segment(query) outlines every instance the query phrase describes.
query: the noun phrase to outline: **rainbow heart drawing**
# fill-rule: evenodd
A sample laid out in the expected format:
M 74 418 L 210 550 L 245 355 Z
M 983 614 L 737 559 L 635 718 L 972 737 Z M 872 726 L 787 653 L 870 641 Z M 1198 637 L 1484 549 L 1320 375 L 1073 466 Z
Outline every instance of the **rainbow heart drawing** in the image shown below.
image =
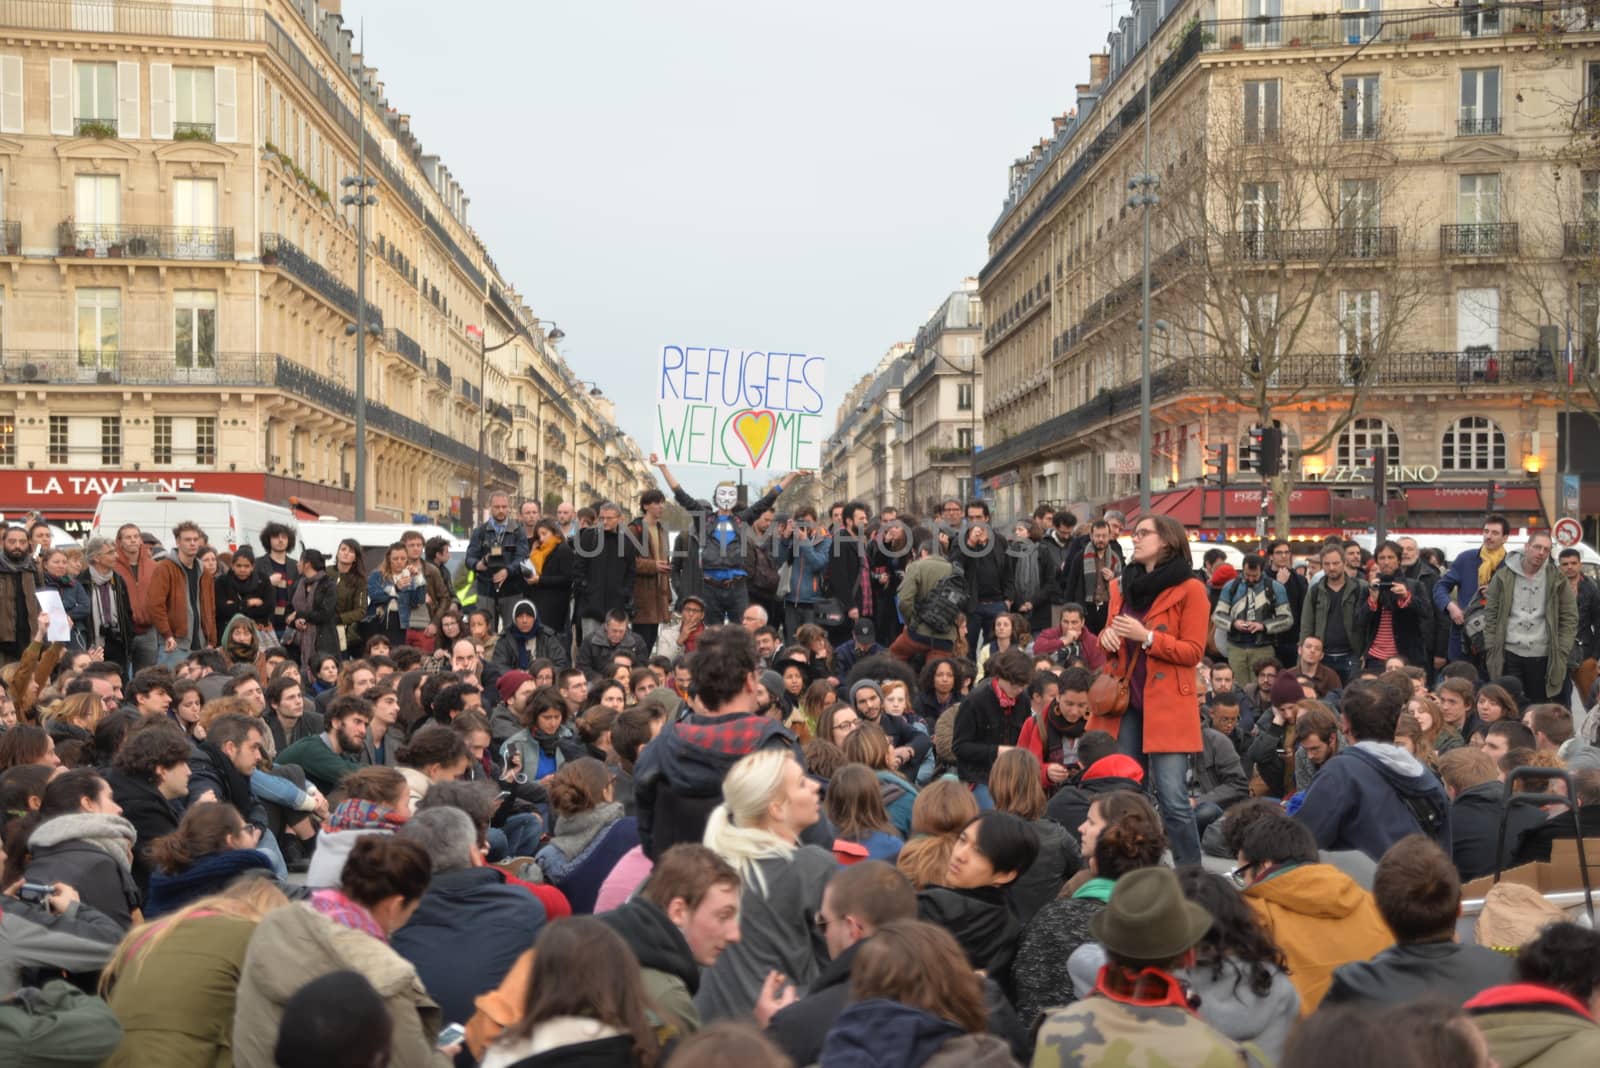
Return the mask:
M 751 409 L 736 413 L 731 422 L 735 437 L 745 448 L 750 460 L 751 467 L 759 467 L 761 458 L 766 454 L 774 439 L 777 422 L 775 413 L 770 410 L 757 410 Z

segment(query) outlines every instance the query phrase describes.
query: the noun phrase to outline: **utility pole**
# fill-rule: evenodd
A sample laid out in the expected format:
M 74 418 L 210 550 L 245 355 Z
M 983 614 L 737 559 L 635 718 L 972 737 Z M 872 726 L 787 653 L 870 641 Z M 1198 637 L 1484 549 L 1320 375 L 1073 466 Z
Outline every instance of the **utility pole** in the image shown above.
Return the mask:
M 1225 442 L 1214 446 L 1206 446 L 1206 451 L 1214 455 L 1215 459 L 1207 459 L 1207 466 L 1216 466 L 1219 491 L 1219 541 L 1223 543 L 1227 542 L 1227 495 L 1229 456 L 1230 446 Z
M 1152 442 L 1150 413 L 1151 397 L 1151 333 L 1154 326 L 1151 320 L 1151 213 L 1160 200 L 1155 191 L 1160 182 L 1151 169 L 1151 104 L 1152 54 L 1155 44 L 1155 28 L 1147 27 L 1143 64 L 1143 104 L 1144 116 L 1142 173 L 1129 180 L 1129 187 L 1133 192 L 1128 201 L 1129 206 L 1143 208 L 1142 269 L 1141 370 L 1140 389 L 1140 515 L 1149 515 L 1151 511 Z
M 1373 471 L 1373 491 L 1376 509 L 1374 522 L 1375 538 L 1375 546 L 1381 544 L 1386 538 L 1387 472 L 1387 449 L 1381 446 L 1367 450 L 1370 454 Z
M 341 196 L 340 204 L 357 208 L 357 320 L 353 330 L 356 342 L 354 435 L 355 439 L 354 520 L 365 523 L 367 502 L 366 368 L 367 306 L 365 295 L 367 241 L 366 236 L 366 207 L 377 204 L 377 198 L 367 191 L 377 186 L 377 180 L 367 176 L 365 153 L 366 145 L 364 111 L 366 81 L 364 67 L 358 73 L 358 177 L 343 177 L 340 186 L 356 190 Z M 362 54 L 364 58 L 364 19 L 361 29 Z

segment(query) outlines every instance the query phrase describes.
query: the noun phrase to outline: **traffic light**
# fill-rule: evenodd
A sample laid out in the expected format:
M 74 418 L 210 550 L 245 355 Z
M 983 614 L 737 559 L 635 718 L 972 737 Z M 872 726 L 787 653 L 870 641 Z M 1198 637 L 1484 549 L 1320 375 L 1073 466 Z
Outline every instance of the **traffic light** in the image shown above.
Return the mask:
M 1216 445 L 1209 445 L 1205 447 L 1208 455 L 1206 461 L 1207 468 L 1215 468 L 1219 483 L 1225 486 L 1228 480 L 1229 468 L 1229 455 L 1230 449 L 1228 443 L 1223 443 Z
M 1258 470 L 1263 477 L 1277 476 L 1282 470 L 1282 429 L 1270 426 L 1259 430 L 1259 453 Z
M 1247 431 L 1246 440 L 1240 446 L 1237 461 L 1238 470 L 1242 472 L 1254 470 L 1258 472 L 1262 460 L 1261 443 L 1262 430 L 1258 427 L 1252 427 Z

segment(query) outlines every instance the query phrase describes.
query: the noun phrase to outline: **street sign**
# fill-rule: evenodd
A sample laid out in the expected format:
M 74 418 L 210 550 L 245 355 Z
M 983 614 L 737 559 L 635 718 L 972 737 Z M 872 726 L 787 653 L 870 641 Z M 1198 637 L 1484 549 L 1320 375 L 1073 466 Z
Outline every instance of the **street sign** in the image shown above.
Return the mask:
M 1110 475 L 1118 475 L 1139 474 L 1141 469 L 1140 457 L 1137 452 L 1109 452 L 1105 454 L 1106 473 Z
M 1556 521 L 1552 532 L 1554 541 L 1563 548 L 1575 546 L 1582 540 L 1582 525 L 1576 518 L 1566 517 Z
M 1576 515 L 1580 513 L 1581 479 L 1580 475 L 1564 474 L 1562 478 L 1560 511 L 1567 515 Z

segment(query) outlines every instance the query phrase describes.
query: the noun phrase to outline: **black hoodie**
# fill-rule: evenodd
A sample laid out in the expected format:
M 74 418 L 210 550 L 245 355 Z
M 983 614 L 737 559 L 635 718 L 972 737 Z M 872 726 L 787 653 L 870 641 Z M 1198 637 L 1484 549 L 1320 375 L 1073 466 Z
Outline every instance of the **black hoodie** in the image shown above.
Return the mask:
M 918 918 L 945 928 L 959 942 L 973 967 L 983 970 L 1009 993 L 1011 964 L 1023 931 L 1023 926 L 1009 900 L 1009 893 L 1005 888 L 985 887 L 974 889 L 960 889 L 932 886 L 918 892 Z
M 620 907 L 596 917 L 612 928 L 633 951 L 641 966 L 646 991 L 660 1011 L 670 1018 L 662 1021 L 673 1026 L 681 1036 L 699 1027 L 692 1000 L 699 987 L 700 969 L 684 936 L 659 907 L 642 897 L 636 897 Z

